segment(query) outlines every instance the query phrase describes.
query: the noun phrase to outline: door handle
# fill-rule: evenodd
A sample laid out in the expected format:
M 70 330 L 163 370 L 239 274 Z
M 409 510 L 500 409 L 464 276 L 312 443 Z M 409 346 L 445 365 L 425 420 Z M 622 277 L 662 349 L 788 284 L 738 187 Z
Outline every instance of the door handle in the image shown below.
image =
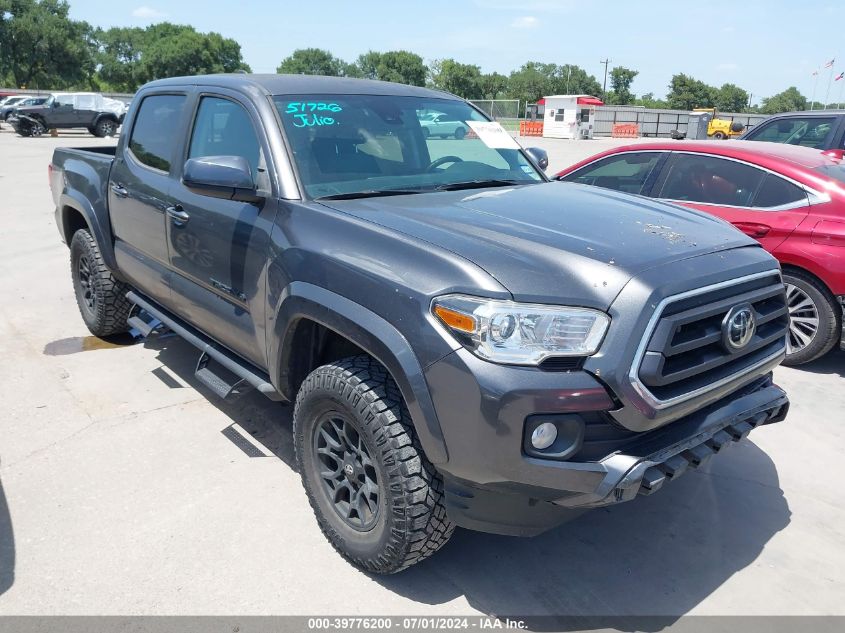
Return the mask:
M 128 197 L 129 193 L 127 189 L 123 187 L 120 183 L 111 183 L 111 190 L 117 197 L 124 198 Z
M 756 238 L 763 237 L 767 235 L 771 229 L 771 227 L 764 224 L 749 222 L 734 222 L 733 225 L 747 235 Z
M 188 222 L 191 216 L 179 205 L 166 207 L 166 214 L 172 219 L 174 224 L 178 226 L 182 226 Z

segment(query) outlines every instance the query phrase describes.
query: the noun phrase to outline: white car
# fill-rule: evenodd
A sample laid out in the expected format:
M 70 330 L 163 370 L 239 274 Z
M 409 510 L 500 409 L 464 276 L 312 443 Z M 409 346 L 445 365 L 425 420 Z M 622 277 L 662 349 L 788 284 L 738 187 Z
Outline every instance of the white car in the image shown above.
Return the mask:
M 468 130 L 466 123 L 457 119 L 450 115 L 443 113 L 430 113 L 421 117 L 420 122 L 423 132 L 426 137 L 434 137 L 463 139 Z

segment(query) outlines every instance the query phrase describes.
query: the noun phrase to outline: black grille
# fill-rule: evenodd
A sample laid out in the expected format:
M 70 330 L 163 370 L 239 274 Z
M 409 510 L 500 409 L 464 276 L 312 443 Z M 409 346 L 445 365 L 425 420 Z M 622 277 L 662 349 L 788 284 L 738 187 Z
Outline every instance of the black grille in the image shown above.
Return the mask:
M 730 378 L 784 350 L 788 319 L 783 283 L 778 273 L 773 274 L 671 302 L 666 306 L 651 335 L 639 368 L 639 379 L 657 399 L 664 401 L 704 388 L 713 383 Z M 723 341 L 722 324 L 730 309 L 743 304 L 750 304 L 757 324 L 754 336 L 742 349 L 731 351 Z
M 580 369 L 584 359 L 581 357 L 551 357 L 541 362 L 539 366 L 542 369 L 548 371 L 570 371 Z

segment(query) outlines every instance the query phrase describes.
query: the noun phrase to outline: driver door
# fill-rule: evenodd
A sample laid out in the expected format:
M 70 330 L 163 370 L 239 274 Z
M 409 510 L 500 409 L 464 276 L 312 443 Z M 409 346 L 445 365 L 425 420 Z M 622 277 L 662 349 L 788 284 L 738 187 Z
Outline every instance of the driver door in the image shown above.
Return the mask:
M 54 99 L 47 124 L 48 127 L 63 127 L 70 124 L 74 116 L 74 99 L 73 95 L 63 94 L 58 94 Z

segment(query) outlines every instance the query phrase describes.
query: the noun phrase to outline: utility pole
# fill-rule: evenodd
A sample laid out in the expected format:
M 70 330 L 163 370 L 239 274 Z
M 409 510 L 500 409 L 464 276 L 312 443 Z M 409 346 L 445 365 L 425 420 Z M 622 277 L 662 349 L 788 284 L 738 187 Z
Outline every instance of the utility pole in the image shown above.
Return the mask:
M 608 66 L 611 61 L 613 61 L 608 58 L 599 62 L 605 66 L 604 76 L 603 91 L 603 100 L 607 101 L 606 100 L 606 88 L 607 80 Z

